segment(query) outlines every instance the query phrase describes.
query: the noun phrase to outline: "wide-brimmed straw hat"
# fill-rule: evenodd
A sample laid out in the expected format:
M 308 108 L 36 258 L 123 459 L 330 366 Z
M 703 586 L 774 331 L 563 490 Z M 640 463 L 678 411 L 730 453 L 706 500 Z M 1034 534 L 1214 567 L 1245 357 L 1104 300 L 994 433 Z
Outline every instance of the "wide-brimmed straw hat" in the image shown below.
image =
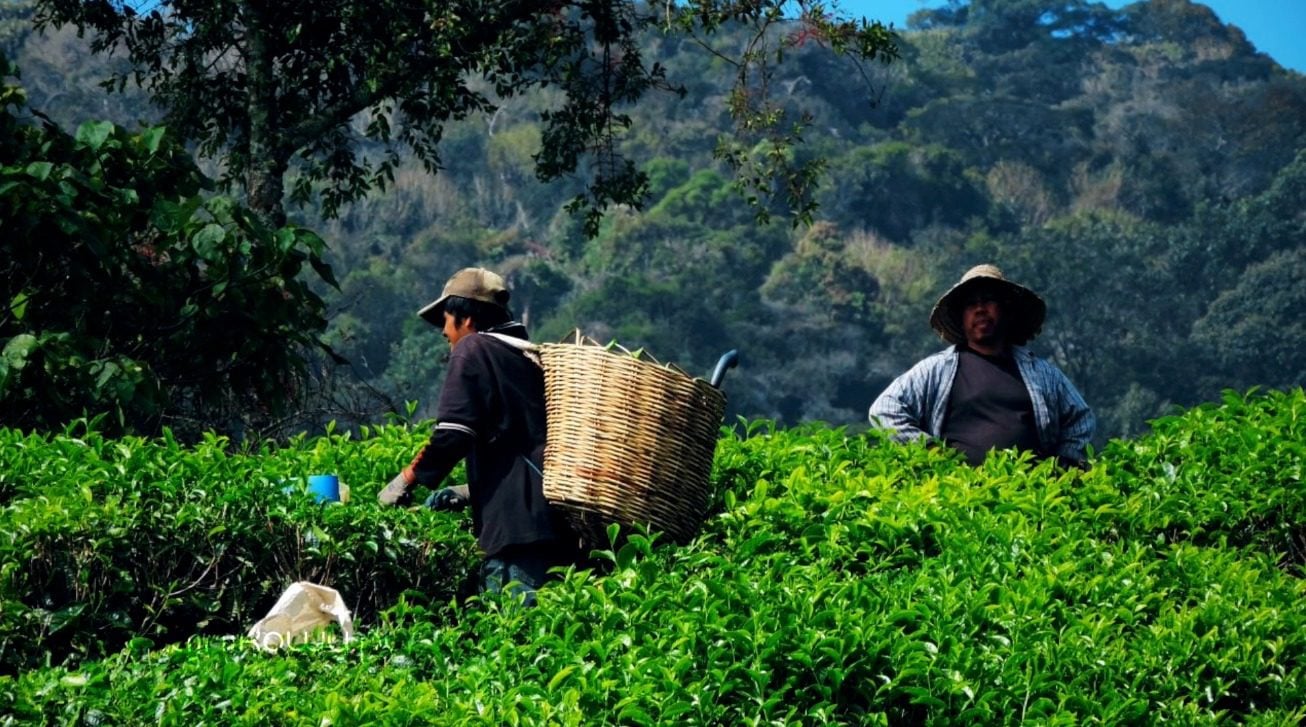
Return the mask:
M 440 297 L 420 310 L 417 315 L 439 328 L 444 325 L 443 309 L 446 302 L 451 296 L 456 296 L 493 304 L 506 308 L 510 297 L 505 281 L 500 275 L 483 268 L 465 268 L 455 273 L 445 284 Z
M 934 307 L 930 317 L 930 325 L 945 341 L 958 345 L 967 343 L 961 322 L 961 304 L 974 289 L 991 286 L 1000 291 L 1004 299 L 1003 312 L 1006 321 L 1008 342 L 1017 345 L 1022 345 L 1037 336 L 1040 331 L 1046 315 L 1046 303 L 1030 289 L 1007 279 L 997 265 L 981 264 L 969 269 L 954 286 L 944 293 Z

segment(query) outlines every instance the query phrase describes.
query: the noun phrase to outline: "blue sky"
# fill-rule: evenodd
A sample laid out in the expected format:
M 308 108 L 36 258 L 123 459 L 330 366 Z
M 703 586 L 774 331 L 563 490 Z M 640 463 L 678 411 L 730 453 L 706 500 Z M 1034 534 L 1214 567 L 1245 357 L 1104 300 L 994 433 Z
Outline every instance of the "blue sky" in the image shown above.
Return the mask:
M 1306 0 L 1209 0 L 1202 3 L 1213 9 L 1223 22 L 1239 27 L 1256 48 L 1272 57 L 1282 66 L 1306 73 L 1306 43 L 1302 40 L 1306 32 Z M 899 29 L 905 29 L 907 16 L 923 7 L 938 7 L 947 4 L 939 0 L 838 0 L 838 5 L 846 15 L 861 16 L 892 23 Z M 1118 0 L 1107 0 L 1107 6 L 1117 8 L 1129 4 Z

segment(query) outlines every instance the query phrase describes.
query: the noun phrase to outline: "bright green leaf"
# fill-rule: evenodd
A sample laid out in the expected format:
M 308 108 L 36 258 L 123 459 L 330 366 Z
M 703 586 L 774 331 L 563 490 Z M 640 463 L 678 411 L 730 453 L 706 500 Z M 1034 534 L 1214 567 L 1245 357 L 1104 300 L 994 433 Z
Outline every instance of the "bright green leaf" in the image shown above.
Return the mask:
M 166 129 L 163 127 L 150 127 L 141 133 L 141 139 L 146 150 L 152 154 L 157 153 L 160 145 L 166 134 Z
M 37 338 L 30 334 L 19 334 L 8 341 L 0 354 L 9 370 L 20 370 L 26 366 L 27 360 L 33 351 L 38 348 L 39 343 Z
M 114 123 L 107 121 L 88 121 L 80 125 L 76 133 L 76 140 L 78 144 L 88 147 L 93 150 L 99 150 L 114 131 Z
M 44 181 L 48 179 L 53 169 L 54 165 L 50 162 L 33 162 L 26 167 L 26 173 L 31 176 L 39 180 Z
M 9 310 L 16 319 L 21 321 L 24 317 L 28 303 L 30 299 L 29 295 L 25 292 L 19 292 L 10 302 Z
M 213 261 L 219 260 L 221 251 L 220 247 L 227 237 L 227 232 L 223 226 L 215 223 L 209 223 L 192 237 L 192 247 L 204 260 Z

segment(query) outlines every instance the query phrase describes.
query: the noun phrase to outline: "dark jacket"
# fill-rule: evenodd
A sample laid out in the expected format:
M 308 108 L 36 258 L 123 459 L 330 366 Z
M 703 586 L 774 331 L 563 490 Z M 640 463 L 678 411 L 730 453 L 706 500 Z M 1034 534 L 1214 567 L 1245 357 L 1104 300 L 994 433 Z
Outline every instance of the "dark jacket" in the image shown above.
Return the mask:
M 543 499 L 541 469 L 546 431 L 543 374 L 538 364 L 509 343 L 487 334 L 474 334 L 459 341 L 452 352 L 437 411 L 437 424 L 430 440 L 406 471 L 407 480 L 430 487 L 439 485 L 461 458 L 466 458 L 474 532 L 487 558 L 515 546 L 566 542 L 574 539 L 558 512 Z M 498 331 L 524 340 L 525 329 L 519 324 Z

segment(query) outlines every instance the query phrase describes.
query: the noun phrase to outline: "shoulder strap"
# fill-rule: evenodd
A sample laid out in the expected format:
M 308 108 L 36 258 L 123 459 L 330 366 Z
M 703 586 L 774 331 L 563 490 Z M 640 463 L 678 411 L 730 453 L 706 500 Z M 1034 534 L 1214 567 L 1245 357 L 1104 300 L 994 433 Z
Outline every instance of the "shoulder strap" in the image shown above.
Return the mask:
M 538 353 L 539 347 L 535 344 L 526 340 L 498 333 L 490 332 L 483 332 L 478 335 L 489 336 L 501 341 L 518 350 L 529 360 L 542 368 L 542 363 Z
M 489 336 L 505 343 L 521 352 L 523 356 L 542 369 L 542 363 L 538 353 L 539 347 L 535 344 L 523 339 L 492 332 L 484 332 L 479 334 Z M 539 465 L 523 454 L 519 455 L 529 468 L 543 479 L 543 473 Z

